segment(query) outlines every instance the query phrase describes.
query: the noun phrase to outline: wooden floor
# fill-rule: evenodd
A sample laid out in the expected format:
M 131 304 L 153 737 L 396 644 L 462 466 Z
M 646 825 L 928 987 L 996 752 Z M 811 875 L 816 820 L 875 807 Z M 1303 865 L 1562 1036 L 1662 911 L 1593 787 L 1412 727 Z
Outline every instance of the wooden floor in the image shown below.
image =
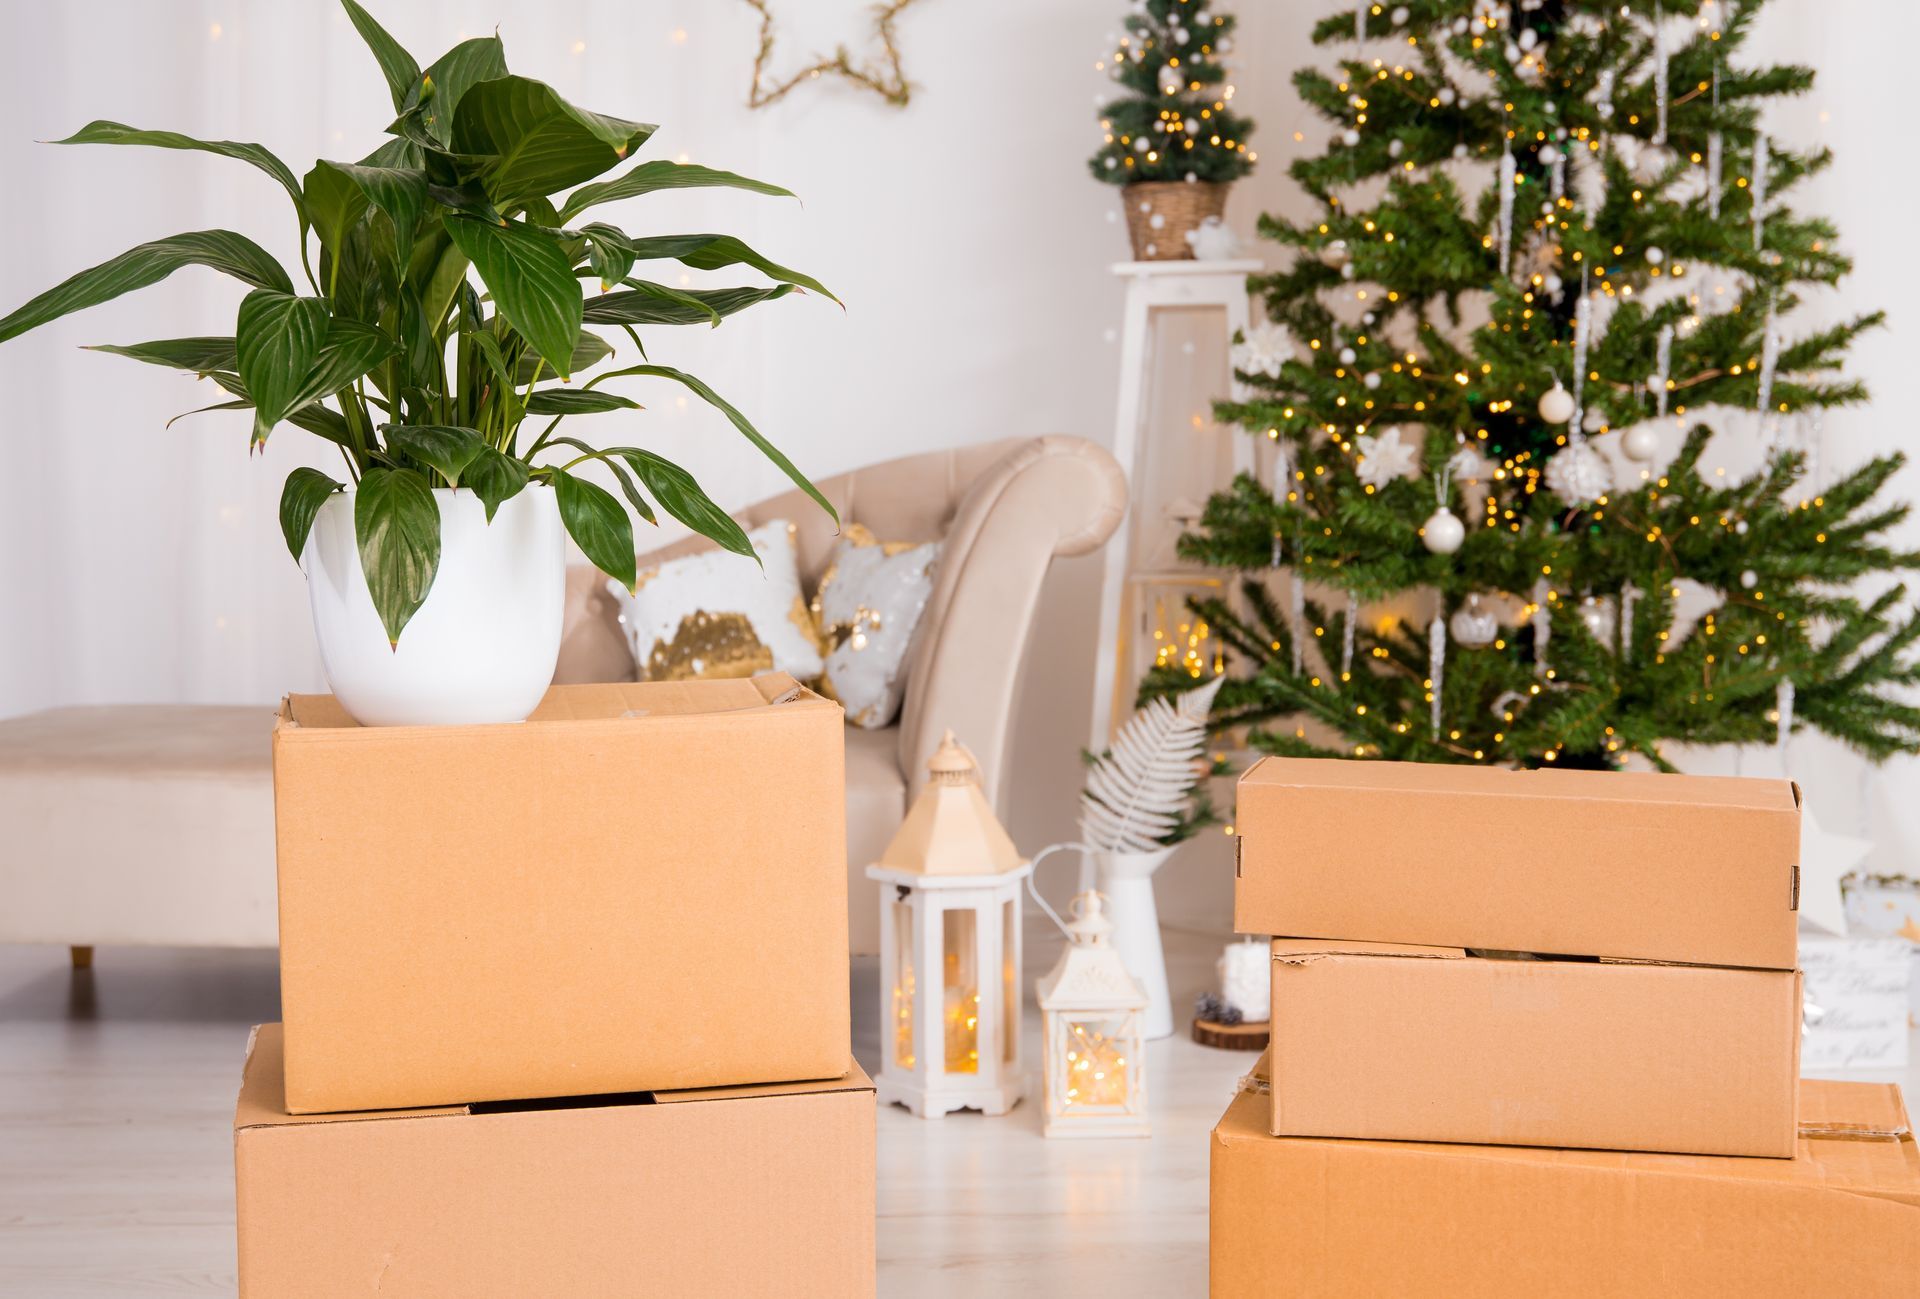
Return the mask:
M 234 1294 L 231 1115 L 247 1028 L 277 1017 L 276 968 L 272 952 L 102 950 L 93 971 L 71 972 L 63 949 L 0 947 L 0 1295 L 52 1299 L 69 1296 Z M 1206 1293 L 1207 1135 L 1251 1057 L 1206 1049 L 1178 1037 L 1149 1046 L 1154 1134 L 1149 1140 L 1046 1141 L 1031 1101 L 998 1120 L 965 1113 L 930 1123 L 893 1108 L 880 1114 L 878 1242 L 883 1296 L 1186 1296 Z M 1171 977 L 1179 1006 L 1210 982 L 1222 937 L 1168 932 Z M 870 1070 L 877 1060 L 872 963 L 856 968 L 856 1053 Z M 1035 930 L 1029 976 L 1051 963 L 1055 949 Z M 1037 1041 L 1037 1016 L 1029 1014 L 1029 1047 Z M 1920 1095 L 1920 1068 L 1904 1079 Z

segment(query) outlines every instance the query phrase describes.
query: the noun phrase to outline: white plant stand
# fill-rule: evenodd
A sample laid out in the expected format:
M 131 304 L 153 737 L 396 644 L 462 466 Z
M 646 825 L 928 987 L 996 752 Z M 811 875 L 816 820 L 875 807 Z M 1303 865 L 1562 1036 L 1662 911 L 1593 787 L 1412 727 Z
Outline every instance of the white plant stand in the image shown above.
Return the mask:
M 1132 486 L 1149 434 L 1143 423 L 1156 352 L 1156 314 L 1166 309 L 1217 308 L 1221 310 L 1223 347 L 1230 346 L 1234 333 L 1247 329 L 1250 317 L 1246 278 L 1264 268 L 1259 260 L 1167 261 L 1117 263 L 1111 270 L 1127 283 L 1115 429 L 1111 449 Z M 1115 716 L 1123 716 L 1135 682 L 1123 680 L 1122 665 L 1130 653 L 1126 592 L 1130 578 L 1136 577 L 1132 526 L 1123 526 L 1108 543 L 1102 580 L 1098 646 L 1095 660 L 1090 748 L 1098 753 L 1110 744 Z M 1251 438 L 1239 437 L 1234 440 L 1233 460 L 1235 473 L 1253 469 L 1255 457 Z M 1137 490 L 1128 512 L 1137 520 Z M 1235 382 L 1230 395 L 1240 397 L 1240 385 Z

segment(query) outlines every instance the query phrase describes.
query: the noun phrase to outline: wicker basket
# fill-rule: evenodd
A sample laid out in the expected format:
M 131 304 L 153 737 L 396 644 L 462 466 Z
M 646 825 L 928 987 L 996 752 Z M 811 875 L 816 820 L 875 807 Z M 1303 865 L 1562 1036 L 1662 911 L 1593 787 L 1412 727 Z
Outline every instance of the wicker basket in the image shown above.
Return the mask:
M 1218 183 L 1174 181 L 1170 182 L 1139 182 L 1125 186 L 1121 193 L 1135 260 L 1149 261 L 1192 259 L 1194 254 L 1185 236 L 1199 227 L 1208 216 L 1223 216 L 1229 185 Z

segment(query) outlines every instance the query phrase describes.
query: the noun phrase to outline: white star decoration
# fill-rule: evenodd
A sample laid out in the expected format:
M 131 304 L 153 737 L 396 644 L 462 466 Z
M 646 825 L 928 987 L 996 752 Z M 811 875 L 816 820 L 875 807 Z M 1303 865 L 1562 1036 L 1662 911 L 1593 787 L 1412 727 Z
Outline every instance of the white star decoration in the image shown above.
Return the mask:
M 1244 341 L 1232 346 L 1231 361 L 1236 371 L 1278 379 L 1282 365 L 1296 357 L 1295 346 L 1290 332 L 1285 325 L 1273 322 L 1263 322 L 1244 331 Z
M 1801 837 L 1799 915 L 1803 921 L 1837 936 L 1846 936 L 1847 926 L 1840 882 L 1842 877 L 1858 869 L 1874 846 L 1870 840 L 1826 832 L 1817 822 L 1810 808 L 1803 808 Z
M 1361 434 L 1353 442 L 1362 457 L 1356 471 L 1361 482 L 1378 490 L 1394 479 L 1404 476 L 1415 464 L 1418 449 L 1410 443 L 1403 442 L 1400 429 L 1395 425 L 1378 434 Z

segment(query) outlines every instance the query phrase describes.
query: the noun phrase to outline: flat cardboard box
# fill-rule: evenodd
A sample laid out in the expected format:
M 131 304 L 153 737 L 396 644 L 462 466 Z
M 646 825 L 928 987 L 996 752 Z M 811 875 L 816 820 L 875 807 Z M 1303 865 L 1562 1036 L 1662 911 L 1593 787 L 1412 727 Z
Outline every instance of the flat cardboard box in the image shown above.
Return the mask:
M 1267 1097 L 1244 1091 L 1232 1101 L 1211 1140 L 1211 1294 L 1217 1299 L 1372 1299 L 1389 1294 L 1572 1299 L 1754 1299 L 1841 1295 L 1853 1299 L 1912 1299 L 1920 1279 L 1920 1161 L 1896 1086 L 1807 1081 L 1801 1091 L 1802 1137 L 1793 1160 L 1274 1137 L 1267 1132 Z
M 833 1081 L 403 1111 L 297 1117 L 284 1113 L 281 1026 L 255 1029 L 234 1119 L 240 1295 L 265 1299 L 327 1299 L 373 1293 L 394 1299 L 522 1299 L 526 1296 L 872 1296 L 875 1286 L 875 1099 L 872 1083 L 856 1064 Z
M 779 675 L 752 679 L 554 687 L 528 722 L 508 725 L 359 728 L 329 696 L 289 696 L 273 732 L 283 1014 L 287 1029 L 287 1106 L 293 1114 L 842 1077 L 850 1058 L 842 710 Z
M 1624 772 L 1507 769 L 1450 765 L 1265 757 L 1240 777 L 1237 794 L 1236 930 L 1253 934 L 1494 949 L 1790 970 L 1795 967 L 1800 813 L 1798 791 L 1789 781 Z
M 1272 946 L 1272 1134 L 1525 1145 L 1791 1158 L 1795 1149 L 1802 982 L 1797 972 L 1596 961 L 1490 958 L 1450 948 L 1276 939 Z

